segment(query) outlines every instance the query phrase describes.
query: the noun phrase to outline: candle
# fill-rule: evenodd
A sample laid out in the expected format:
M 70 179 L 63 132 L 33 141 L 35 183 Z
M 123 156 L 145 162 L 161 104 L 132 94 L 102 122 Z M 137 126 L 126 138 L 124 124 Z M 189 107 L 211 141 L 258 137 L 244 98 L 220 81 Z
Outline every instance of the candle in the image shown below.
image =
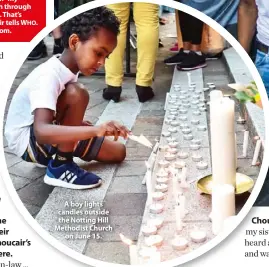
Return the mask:
M 179 112 L 181 114 L 187 114 L 188 112 L 188 110 L 186 109 L 180 109 Z
M 178 150 L 177 148 L 169 148 L 168 147 L 167 152 L 171 154 L 175 154 L 179 151 Z
M 153 192 L 152 195 L 152 199 L 155 201 L 160 201 L 164 199 L 165 195 L 163 192 Z
M 187 152 L 181 151 L 183 152 L 180 152 L 177 154 L 180 159 L 184 159 L 188 158 L 189 154 Z
M 166 93 L 166 97 L 165 101 L 164 110 L 167 110 L 168 102 L 169 97 L 169 93 Z
M 176 168 L 181 169 L 186 166 L 186 163 L 184 161 L 180 161 L 178 160 L 174 163 L 175 167 Z
M 202 147 L 198 144 L 191 144 L 190 147 L 191 150 L 198 150 Z
M 191 75 L 191 74 L 189 71 L 187 74 L 188 79 L 188 83 L 189 87 L 192 86 Z
M 181 129 L 189 128 L 189 125 L 186 123 L 182 123 L 178 126 L 180 126 L 180 130 Z
M 167 137 L 171 136 L 171 133 L 169 132 L 162 132 L 162 136 Z
M 175 120 L 176 118 L 177 117 L 173 115 L 169 115 L 168 114 L 167 119 L 171 120 Z
M 159 192 L 163 192 L 163 193 L 168 191 L 168 186 L 165 184 L 158 184 L 155 186 L 155 190 Z
M 168 184 L 169 179 L 168 181 L 168 179 L 163 177 L 164 178 L 157 178 L 156 180 L 157 184 Z
M 160 144 L 159 141 L 157 141 L 154 146 L 152 152 L 156 154 L 158 150 Z
M 179 99 L 183 100 L 181 99 L 186 99 L 186 95 L 181 95 L 180 94 Z
M 165 124 L 170 125 L 172 121 L 173 120 L 168 119 L 166 119 L 164 120 Z
M 204 87 L 206 88 L 203 88 L 204 93 L 205 92 L 211 89 L 208 87 Z
M 172 241 L 172 245 L 173 249 L 181 251 L 186 249 L 188 246 L 188 240 L 183 237 L 179 236 L 176 235 L 174 239 Z
M 184 140 L 192 140 L 193 139 L 193 135 L 191 134 L 186 134 L 188 135 L 183 135 Z
M 207 236 L 206 232 L 205 232 L 201 230 L 195 230 L 190 233 L 190 238 L 193 242 L 198 243 L 202 243 L 206 241 L 207 237 Z
M 175 200 L 179 199 L 178 198 L 178 181 L 176 173 L 173 173 L 172 181 L 173 183 L 173 195 Z
M 231 184 L 235 186 L 236 176 L 236 164 L 235 141 L 235 136 L 234 119 L 235 105 L 234 101 L 223 97 L 220 93 L 216 99 L 210 100 L 210 119 L 211 141 L 212 168 L 213 184 Z
M 148 237 L 145 240 L 145 244 L 150 247 L 155 246 L 157 247 L 162 245 L 163 243 L 163 237 L 159 235 L 152 235 Z
M 195 105 L 199 104 L 199 100 L 194 100 L 190 103 L 194 105 Z
M 194 83 L 193 83 L 188 87 L 190 88 L 194 88 L 195 89 L 196 88 L 196 84 Z
M 203 125 L 201 125 L 197 127 L 198 131 L 206 131 L 207 129 L 207 127 Z
M 167 172 L 162 168 L 156 173 L 157 177 L 163 177 L 161 178 L 168 177 L 168 172 Z
M 197 169 L 202 170 L 204 170 L 208 168 L 208 163 L 206 162 L 201 161 L 197 163 Z
M 193 115 L 196 116 L 202 115 L 201 114 L 201 112 L 199 111 L 193 111 Z
M 168 130 L 170 133 L 176 133 L 177 132 L 177 128 L 175 127 L 169 127 Z
M 164 208 L 164 206 L 162 204 L 158 203 L 155 203 L 151 204 L 149 208 L 150 212 L 150 213 L 154 214 L 158 214 L 163 212 Z
M 172 126 L 179 126 L 180 124 L 180 122 L 178 121 L 174 121 L 176 120 L 170 122 L 171 127 Z
M 188 117 L 186 116 L 181 116 L 177 118 L 181 121 L 187 121 Z
M 169 97 L 172 99 L 177 99 L 179 97 L 177 95 L 173 94 L 169 94 Z
M 195 100 L 196 100 L 200 99 L 200 95 L 194 95 L 191 97 Z
M 185 108 L 190 108 L 191 106 L 191 104 L 187 103 L 189 104 L 186 103 L 181 105 Z
M 177 148 L 177 147 L 179 143 L 180 142 L 172 141 L 174 142 L 169 142 L 168 145 L 170 148 Z
M 215 89 L 217 87 L 214 85 L 209 85 L 210 90 L 211 89 Z
M 165 160 L 160 160 L 159 159 L 158 164 L 161 168 L 165 168 L 169 166 L 170 164 L 171 163 Z
M 189 100 L 188 99 L 184 99 L 183 98 L 182 103 L 187 104 L 189 103 Z
M 224 220 L 230 216 L 236 215 L 235 214 L 235 189 L 233 185 L 229 184 L 213 184 L 212 189 L 212 231 L 214 235 L 216 235 L 222 231 Z
M 129 253 L 130 261 L 130 265 L 137 265 L 139 263 L 138 259 L 137 250 L 137 246 L 133 244 L 133 240 L 132 242 L 131 240 L 126 238 L 124 235 L 120 234 L 120 237 L 123 242 L 124 243 L 128 245 L 129 247 Z
M 178 115 L 178 112 L 176 111 L 170 111 L 169 114 L 172 115 Z
M 238 119 L 237 118 L 237 123 L 240 124 L 245 124 L 246 122 L 245 118 L 244 120 L 240 115 Z
M 210 82 L 208 82 L 207 85 L 210 86 L 210 85 L 214 85 L 214 83 Z
M 192 132 L 190 128 L 184 128 L 186 129 L 182 129 L 182 133 L 185 134 L 190 134 Z
M 156 218 L 152 219 L 149 219 L 148 224 L 149 225 L 153 225 L 158 229 L 160 229 L 162 227 L 164 222 L 164 218 Z
M 194 139 L 190 141 L 192 142 L 190 143 L 194 144 L 201 145 L 201 140 L 199 139 Z
M 201 122 L 197 119 L 192 119 L 191 122 L 192 125 L 197 125 Z
M 192 156 L 192 160 L 195 162 L 197 162 L 202 161 L 203 157 L 199 154 L 193 154 Z
M 178 84 L 175 84 L 173 85 L 174 89 L 180 89 L 182 87 Z
M 253 166 L 257 164 L 257 162 L 259 155 L 261 147 L 261 142 L 262 144 L 261 140 L 257 140 L 256 144 L 253 158 L 252 163 Z
M 169 100 L 168 103 L 170 104 L 174 104 L 178 102 L 175 100 Z
M 243 149 L 243 157 L 247 157 L 248 142 L 249 136 L 249 131 L 245 131 L 244 134 Z
M 187 169 L 188 168 L 184 167 L 183 166 L 180 178 L 181 182 L 181 184 L 185 184 L 186 182 L 187 173 Z
M 147 237 L 151 235 L 155 235 L 157 232 L 157 227 L 153 225 L 144 225 L 141 230 L 143 234 L 143 235 Z
M 176 155 L 174 154 L 168 153 L 167 152 L 164 156 L 166 160 L 170 161 L 176 159 Z
M 175 137 L 169 137 L 165 139 L 167 140 L 168 144 L 169 142 L 173 142 L 177 140 L 176 139 Z
M 179 109 L 175 108 L 171 108 L 169 109 L 170 113 L 172 111 L 177 111 Z
M 199 111 L 204 112 L 207 110 L 206 107 L 201 107 L 200 106 Z
M 210 92 L 210 102 L 216 101 L 217 100 L 221 100 L 223 98 L 223 94 L 222 91 L 218 90 L 214 90 Z
M 189 87 L 189 91 L 193 92 L 194 90 L 195 92 L 195 87 Z
M 200 90 L 196 90 L 195 93 L 198 94 L 202 94 L 202 91 Z
M 179 203 L 176 203 L 175 207 L 176 223 L 176 229 L 177 233 L 181 232 L 183 228 L 183 225 L 180 213 L 180 207 Z

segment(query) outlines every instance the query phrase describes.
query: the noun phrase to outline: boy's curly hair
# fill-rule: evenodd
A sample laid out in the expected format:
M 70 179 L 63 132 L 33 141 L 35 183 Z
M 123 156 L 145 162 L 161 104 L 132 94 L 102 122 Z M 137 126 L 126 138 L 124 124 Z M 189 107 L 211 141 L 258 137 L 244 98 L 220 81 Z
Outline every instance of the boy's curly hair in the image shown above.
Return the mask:
M 82 13 L 74 17 L 67 21 L 61 26 L 62 36 L 62 42 L 64 47 L 67 48 L 69 47 L 69 37 L 73 34 L 77 34 L 79 38 L 82 42 L 87 40 L 96 33 L 97 33 L 100 28 L 105 28 L 113 33 L 117 36 L 119 32 L 120 21 L 115 15 L 113 11 L 105 7 L 99 7 Z

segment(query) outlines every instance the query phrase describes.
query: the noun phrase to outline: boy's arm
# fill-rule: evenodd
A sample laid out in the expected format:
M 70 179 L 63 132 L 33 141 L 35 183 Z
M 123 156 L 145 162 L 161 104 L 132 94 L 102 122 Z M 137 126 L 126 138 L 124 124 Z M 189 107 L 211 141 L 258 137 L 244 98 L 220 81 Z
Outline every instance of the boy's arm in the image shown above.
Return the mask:
M 88 139 L 92 137 L 101 136 L 114 136 L 116 141 L 119 135 L 126 138 L 130 132 L 128 129 L 116 122 L 111 121 L 97 126 L 73 126 L 53 125 L 52 123 L 54 116 L 54 111 L 47 109 L 40 108 L 34 111 L 34 130 L 36 138 L 38 143 L 43 144 L 58 144 L 70 142 L 75 142 Z
M 255 0 L 240 0 L 240 2 L 238 10 L 238 35 L 239 41 L 243 48 L 249 53 L 252 40 L 254 36 L 256 29 L 256 22 L 258 14 L 258 12 Z

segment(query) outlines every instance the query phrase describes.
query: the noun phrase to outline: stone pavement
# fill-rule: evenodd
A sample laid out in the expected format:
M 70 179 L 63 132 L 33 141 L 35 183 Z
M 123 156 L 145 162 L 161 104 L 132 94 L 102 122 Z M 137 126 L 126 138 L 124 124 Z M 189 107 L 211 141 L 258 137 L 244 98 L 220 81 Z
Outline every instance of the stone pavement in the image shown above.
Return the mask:
M 105 261 L 125 264 L 129 264 L 128 249 L 119 239 L 118 233 L 121 232 L 132 240 L 137 240 L 139 233 L 144 212 L 146 199 L 146 187 L 140 184 L 145 173 L 145 166 L 144 162 L 150 155 L 150 150 L 128 139 L 127 144 L 127 159 L 121 164 L 117 165 L 91 164 L 90 168 L 106 177 L 105 183 L 101 188 L 76 194 L 72 191 L 48 186 L 43 183 L 44 169 L 38 169 L 10 154 L 5 142 L 5 154 L 8 167 L 14 186 L 27 209 L 53 236 L 80 253 Z M 105 234 L 101 240 L 90 239 L 66 241 L 62 232 L 56 232 L 54 227 L 57 222 L 57 218 L 53 218 L 52 214 L 59 209 L 64 209 L 63 204 L 65 199 L 77 201 L 78 197 L 83 201 L 89 201 L 101 199 L 105 204 L 105 208 L 110 211 L 110 223 L 116 231 Z M 160 136 L 163 124 L 165 94 L 169 91 L 172 79 L 173 69 L 165 66 L 162 62 L 164 58 L 170 55 L 169 48 L 173 39 L 164 38 L 169 29 L 168 25 L 161 29 L 161 36 L 166 48 L 160 49 L 156 65 L 156 72 L 154 85 L 156 96 L 152 101 L 137 106 L 132 125 L 132 130 L 134 134 L 142 133 L 154 143 L 156 138 Z M 80 82 L 84 83 L 89 90 L 90 96 L 90 103 L 85 117 L 95 123 L 107 113 L 106 109 L 113 104 L 103 100 L 101 93 L 105 85 L 103 77 L 93 76 L 89 78 L 80 77 Z M 224 87 L 232 80 L 223 60 L 208 62 L 207 68 L 203 69 L 203 75 L 204 83 L 214 82 L 218 88 Z M 34 62 L 25 62 L 15 80 L 8 99 L 7 108 L 18 85 L 33 68 L 46 59 Z M 247 174 L 256 179 L 260 167 L 250 167 L 251 159 L 254 148 L 250 146 L 247 159 L 238 159 L 239 171 Z M 127 78 L 124 83 L 123 102 L 135 98 L 134 86 L 135 82 L 133 78 Z M 246 125 L 237 125 L 238 154 L 242 151 L 243 131 Z M 243 203 L 248 196 L 242 196 L 236 200 Z M 51 41 L 49 37 L 47 41 L 51 53 Z M 132 63 L 132 68 L 135 67 L 135 59 Z M 239 116 L 239 110 L 237 106 L 237 116 Z M 131 58 L 135 58 L 134 51 Z M 208 99 L 208 93 L 204 96 Z

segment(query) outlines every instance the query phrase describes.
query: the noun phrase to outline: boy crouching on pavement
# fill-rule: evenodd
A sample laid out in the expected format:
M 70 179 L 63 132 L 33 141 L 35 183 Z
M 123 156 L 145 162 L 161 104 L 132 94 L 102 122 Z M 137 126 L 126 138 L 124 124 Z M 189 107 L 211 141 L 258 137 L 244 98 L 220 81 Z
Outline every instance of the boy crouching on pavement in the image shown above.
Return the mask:
M 102 162 L 120 162 L 125 159 L 126 149 L 124 145 L 105 138 L 105 136 L 114 136 L 115 141 L 121 136 L 126 139 L 130 131 L 119 123 L 111 120 L 96 127 L 82 121 L 89 101 L 89 95 L 87 91 L 77 80 L 79 71 L 86 76 L 91 75 L 104 65 L 106 58 L 110 55 L 117 45 L 117 36 L 119 32 L 119 21 L 112 11 L 104 7 L 99 7 L 76 16 L 62 25 L 64 51 L 60 57 L 54 56 L 31 72 L 18 88 L 14 95 L 9 110 L 5 130 L 5 135 L 10 149 L 23 160 L 47 166 L 44 182 L 50 185 L 74 189 L 84 189 L 98 187 L 101 183 L 101 178 L 94 174 L 84 170 L 74 163 L 73 157 L 78 157 L 87 162 L 94 160 Z

